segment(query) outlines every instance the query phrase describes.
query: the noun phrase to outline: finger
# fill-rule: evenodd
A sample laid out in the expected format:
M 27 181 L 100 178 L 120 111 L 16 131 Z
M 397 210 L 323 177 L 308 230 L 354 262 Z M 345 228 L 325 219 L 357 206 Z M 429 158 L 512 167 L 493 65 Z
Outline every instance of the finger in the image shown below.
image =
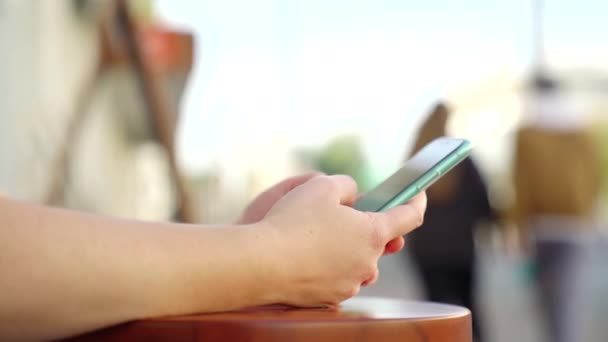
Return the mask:
M 340 204 L 351 205 L 357 199 L 357 185 L 352 177 L 345 175 L 333 175 L 331 176 L 320 176 L 311 180 L 311 184 L 313 181 L 318 190 L 327 196 L 331 196 L 340 202 Z
M 382 213 L 375 213 L 383 223 L 382 226 L 389 231 L 387 231 L 388 238 L 392 240 L 397 237 L 404 235 L 422 225 L 427 202 L 426 194 L 423 192 L 416 196 L 406 204 L 394 207 L 387 211 Z
M 385 246 L 384 252 L 383 255 L 386 255 L 393 254 L 399 251 L 403 248 L 405 244 L 405 240 L 403 236 L 399 236 L 389 241 Z
M 308 173 L 289 178 L 280 183 L 279 182 L 282 194 L 283 195 L 287 193 L 297 187 L 303 184 L 316 177 L 323 176 L 324 174 L 320 172 L 315 171 Z
M 257 222 L 262 219 L 266 214 L 275 204 L 278 201 L 289 192 L 295 188 L 305 183 L 311 179 L 323 174 L 319 172 L 313 172 L 304 174 L 286 179 L 280 182 L 258 195 L 247 208 L 238 222 L 242 224 L 247 224 Z
M 270 202 L 275 202 L 283 196 L 295 188 L 305 183 L 311 179 L 320 176 L 324 174 L 317 172 L 312 172 L 288 178 L 281 181 L 265 191 L 261 194 L 267 196 L 270 201 L 271 198 L 275 200 Z
M 379 271 L 380 270 L 376 269 L 373 275 L 368 279 L 362 282 L 361 286 L 366 286 L 373 285 L 377 280 L 379 276 Z
M 335 176 L 330 176 L 338 186 L 338 190 L 337 194 L 340 200 L 340 204 L 349 205 L 353 204 L 357 198 L 357 184 L 355 180 L 351 177 L 346 175 L 333 175 Z
M 363 193 L 358 193 L 356 197 L 354 203 L 358 202 L 362 197 L 364 197 L 365 194 Z

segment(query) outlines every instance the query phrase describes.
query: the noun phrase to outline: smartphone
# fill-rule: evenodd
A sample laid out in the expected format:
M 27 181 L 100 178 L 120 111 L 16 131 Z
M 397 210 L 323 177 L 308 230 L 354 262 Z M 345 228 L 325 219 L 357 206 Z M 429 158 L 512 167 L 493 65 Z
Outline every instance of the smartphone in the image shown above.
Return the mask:
M 407 202 L 417 194 L 427 188 L 469 156 L 472 148 L 469 140 L 456 138 L 440 137 L 426 145 L 393 174 L 379 185 L 362 196 L 352 207 L 360 211 L 377 212 L 385 211 Z

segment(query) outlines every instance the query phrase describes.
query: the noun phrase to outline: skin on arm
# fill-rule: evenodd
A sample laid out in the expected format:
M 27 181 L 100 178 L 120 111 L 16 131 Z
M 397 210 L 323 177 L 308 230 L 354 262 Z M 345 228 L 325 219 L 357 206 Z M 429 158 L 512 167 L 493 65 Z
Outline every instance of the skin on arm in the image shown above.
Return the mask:
M 0 199 L 0 274 L 0 340 L 17 338 L 34 339 L 48 339 L 66 336 L 134 319 L 190 312 L 226 310 L 276 300 L 266 287 L 272 287 L 271 251 L 264 236 L 266 230 L 234 226 L 201 228 L 196 226 L 165 223 L 150 223 L 113 219 L 57 209 L 52 209 Z M 261 274 L 269 277 L 265 283 L 256 281 Z
M 306 306 L 335 305 L 357 293 L 361 284 L 376 281 L 378 258 L 392 245 L 391 250 L 398 248 L 400 237 L 421 224 L 426 201 L 423 194 L 407 204 L 383 213 L 363 213 L 349 207 L 356 195 L 355 181 L 347 177 L 311 175 L 295 181 L 281 196 L 261 197 L 253 202 L 250 219 L 245 213 L 242 225 L 207 226 L 122 220 L 26 204 L 0 198 L 0 309 L 0 339 L 49 339 L 65 337 L 125 321 L 156 316 L 231 310 L 250 306 L 278 303 Z

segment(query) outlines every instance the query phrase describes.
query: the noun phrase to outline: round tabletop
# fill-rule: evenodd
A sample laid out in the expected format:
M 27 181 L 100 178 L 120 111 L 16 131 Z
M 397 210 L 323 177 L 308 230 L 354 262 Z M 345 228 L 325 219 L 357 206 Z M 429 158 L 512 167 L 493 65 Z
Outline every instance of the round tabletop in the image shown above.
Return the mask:
M 337 308 L 322 308 L 306 309 L 277 305 L 259 307 L 233 312 L 179 316 L 142 320 L 121 325 L 78 337 L 73 340 L 84 341 L 98 341 L 102 340 L 123 341 L 145 340 L 150 341 L 172 341 L 176 340 L 203 341 L 333 341 L 438 341 L 471 342 L 471 323 L 469 310 L 458 306 L 434 303 L 371 297 L 356 297 L 343 303 Z

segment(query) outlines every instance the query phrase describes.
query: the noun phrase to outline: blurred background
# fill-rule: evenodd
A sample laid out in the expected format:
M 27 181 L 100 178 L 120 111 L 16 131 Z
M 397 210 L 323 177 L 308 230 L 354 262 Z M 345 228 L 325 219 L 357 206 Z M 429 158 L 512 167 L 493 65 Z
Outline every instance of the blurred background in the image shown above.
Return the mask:
M 598 160 L 599 195 L 591 201 L 593 234 L 584 262 L 580 341 L 605 341 L 608 337 L 608 244 L 605 237 L 608 230 L 608 49 L 606 41 L 608 2 L 597 0 L 568 0 L 351 1 L 340 0 L 180 1 L 158 0 L 108 1 L 96 0 L 0 0 L 0 191 L 15 198 L 99 213 L 151 220 L 175 220 L 210 223 L 235 221 L 253 196 L 283 178 L 313 169 L 353 175 L 364 192 L 397 169 L 414 147 L 418 132 L 437 102 L 448 104 L 450 111 L 446 134 L 471 139 L 475 145 L 473 157 L 486 186 L 490 204 L 498 219 L 475 231 L 476 292 L 486 341 L 541 341 L 546 338 L 529 265 L 529 253 L 510 245 L 517 221 L 510 219 L 518 198 L 514 184 L 519 129 L 529 123 L 530 113 L 547 106 L 537 104 L 533 79 L 540 74 L 559 85 L 559 96 L 567 99 L 567 128 L 578 127 L 591 137 Z M 381 260 L 381 280 L 361 294 L 416 299 L 424 298 L 424 289 L 407 251 Z M 552 113 L 536 121 L 552 122 Z

